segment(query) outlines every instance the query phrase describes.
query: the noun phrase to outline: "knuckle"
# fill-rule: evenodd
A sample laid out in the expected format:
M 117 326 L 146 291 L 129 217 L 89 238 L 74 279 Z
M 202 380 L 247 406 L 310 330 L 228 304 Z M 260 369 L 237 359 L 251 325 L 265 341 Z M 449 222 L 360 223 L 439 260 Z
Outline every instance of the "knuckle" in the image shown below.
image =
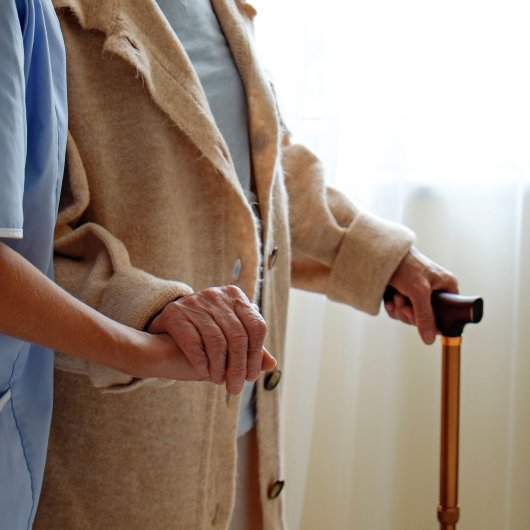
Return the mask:
M 161 314 L 165 318 L 169 320 L 174 320 L 178 318 L 182 313 L 182 304 L 184 304 L 184 299 L 180 300 L 173 302 L 169 303 L 164 309 Z
M 227 294 L 233 294 L 238 292 L 238 288 L 236 285 L 230 284 L 231 285 L 226 285 L 222 287 L 221 288 L 222 291 Z
M 206 345 L 208 351 L 212 352 L 214 354 L 218 355 L 223 354 L 221 355 L 226 356 L 227 344 L 226 340 L 222 334 L 214 334 L 210 335 L 204 335 L 203 339 Z
M 195 309 L 201 306 L 202 302 L 201 297 L 201 292 L 196 292 L 180 300 L 175 303 L 177 305 L 178 303 L 178 311 L 185 311 L 190 308 Z
M 205 356 L 204 352 L 200 349 L 192 349 L 187 352 L 187 357 L 192 364 L 195 364 L 199 362 L 202 362 Z
M 428 311 L 421 311 L 423 312 L 418 312 L 415 317 L 416 317 L 416 322 L 420 325 L 424 325 L 429 324 L 431 320 L 430 315 L 426 312 Z
M 182 348 L 182 350 L 185 356 L 191 364 L 196 365 L 200 363 L 202 363 L 205 358 L 205 353 L 201 350 L 196 348 L 186 349 Z
M 247 368 L 247 375 L 248 373 L 251 377 L 255 377 L 260 374 L 261 363 L 248 363 Z
M 257 371 L 261 368 L 262 362 L 262 355 L 260 351 L 260 355 L 254 355 L 248 358 L 247 363 L 247 371 L 249 372 L 253 372 Z
M 202 298 L 208 300 L 214 300 L 218 298 L 222 293 L 221 289 L 218 287 L 209 287 L 198 291 L 197 296 L 198 294 L 197 299 L 201 299 Z
M 245 378 L 247 374 L 247 370 L 246 367 L 242 366 L 241 367 L 237 366 L 238 367 L 230 367 L 227 372 L 228 377 L 233 378 Z
M 219 385 L 224 383 L 225 381 L 225 373 L 220 371 L 212 371 L 211 376 L 212 380 L 214 383 Z
M 219 381 L 224 380 L 227 370 L 226 357 L 221 355 L 210 359 L 210 370 L 211 376 Z
M 224 378 L 227 369 L 226 362 L 226 357 L 219 356 L 213 359 L 210 359 L 211 372 L 213 377 Z
M 458 279 L 453 274 L 449 273 L 448 273 L 447 277 L 447 281 L 448 287 L 449 288 L 455 291 L 458 291 Z
M 430 282 L 426 279 L 425 278 L 420 281 L 418 281 L 415 287 L 416 292 L 418 295 L 423 297 L 429 295 L 431 292 L 431 286 Z
M 224 287 L 225 293 L 231 297 L 232 298 L 240 299 L 244 297 L 246 298 L 243 292 L 238 286 L 234 285 L 228 285 Z
M 258 328 L 250 328 L 249 331 L 248 337 L 248 341 L 252 343 L 253 343 L 255 347 L 257 342 L 258 343 L 262 344 L 265 338 L 266 334 L 266 329 L 265 329 L 261 327 L 256 327 Z
M 179 332 L 178 336 L 181 347 L 187 351 L 198 350 L 200 349 L 200 341 L 198 336 L 191 330 L 186 328 L 180 332 Z
M 248 336 L 245 334 L 236 333 L 229 336 L 229 341 L 230 345 L 230 349 L 237 352 L 246 351 L 248 346 Z
M 262 315 L 258 312 L 251 311 L 249 317 L 248 316 L 249 319 L 255 326 L 260 327 L 264 329 L 267 327 L 266 322 Z
M 416 322 L 417 326 L 423 328 L 432 326 L 434 322 L 433 316 L 427 311 L 423 311 L 425 312 L 418 313 L 416 316 Z
M 215 363 L 211 363 L 210 366 L 211 367 L 210 372 L 212 379 L 219 383 L 223 382 L 226 380 L 227 372 L 227 368 L 224 364 L 223 362 L 223 365 L 216 365 Z

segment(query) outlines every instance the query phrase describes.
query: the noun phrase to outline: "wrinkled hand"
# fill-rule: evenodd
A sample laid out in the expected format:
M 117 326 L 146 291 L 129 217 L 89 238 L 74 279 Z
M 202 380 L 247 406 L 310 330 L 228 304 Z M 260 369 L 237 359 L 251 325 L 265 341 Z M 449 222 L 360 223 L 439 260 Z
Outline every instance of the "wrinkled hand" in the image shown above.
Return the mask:
M 433 292 L 439 290 L 454 293 L 458 293 L 458 282 L 454 275 L 432 261 L 413 247 L 400 263 L 390 280 L 389 285 L 398 291 L 391 301 L 385 301 L 385 308 L 390 317 L 400 320 L 405 323 L 417 326 L 421 338 L 427 344 L 433 344 L 437 331 L 431 303 L 431 296 Z
M 241 391 L 245 380 L 255 381 L 262 370 L 272 370 L 277 363 L 264 347 L 266 324 L 258 309 L 237 286 L 214 287 L 195 292 L 167 305 L 161 313 L 153 320 L 148 329 L 150 333 L 168 333 L 201 377 L 218 384 L 226 383 L 228 393 L 236 394 Z

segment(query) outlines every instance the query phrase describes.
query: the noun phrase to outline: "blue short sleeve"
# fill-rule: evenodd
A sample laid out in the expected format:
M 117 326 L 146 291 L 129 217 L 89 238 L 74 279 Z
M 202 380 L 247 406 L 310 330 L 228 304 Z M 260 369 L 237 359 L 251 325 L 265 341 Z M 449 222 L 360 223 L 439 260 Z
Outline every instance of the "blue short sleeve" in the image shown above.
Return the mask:
M 23 234 L 23 201 L 25 177 L 26 147 L 26 130 L 24 52 L 22 28 L 15 0 L 1 0 L 0 5 L 0 237 L 21 238 Z

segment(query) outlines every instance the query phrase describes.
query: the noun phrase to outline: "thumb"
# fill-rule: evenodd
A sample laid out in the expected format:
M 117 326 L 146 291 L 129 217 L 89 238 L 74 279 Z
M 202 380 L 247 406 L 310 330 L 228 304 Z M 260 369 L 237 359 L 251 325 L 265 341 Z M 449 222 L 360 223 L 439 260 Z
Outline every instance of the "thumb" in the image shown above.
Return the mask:
M 266 348 L 263 348 L 263 354 L 261 370 L 264 371 L 268 371 L 272 370 L 276 367 L 277 363 L 276 359 L 270 354 Z
M 166 332 L 165 326 L 163 326 L 161 316 L 162 311 L 153 318 L 148 323 L 144 329 L 148 332 L 152 334 L 161 334 Z

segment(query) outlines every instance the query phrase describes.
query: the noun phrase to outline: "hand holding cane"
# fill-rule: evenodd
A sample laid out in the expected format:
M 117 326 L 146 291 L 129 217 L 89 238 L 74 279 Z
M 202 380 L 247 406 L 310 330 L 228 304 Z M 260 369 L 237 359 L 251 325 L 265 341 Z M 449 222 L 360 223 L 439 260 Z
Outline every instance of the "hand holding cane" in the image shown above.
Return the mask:
M 440 493 L 438 509 L 438 519 L 440 523 L 440 530 L 455 530 L 459 517 L 458 494 L 459 434 L 460 355 L 463 327 L 468 323 L 479 323 L 483 313 L 483 302 L 480 297 L 466 296 L 437 292 L 432 295 L 432 304 L 438 329 L 442 336 L 442 380 L 440 458 Z

